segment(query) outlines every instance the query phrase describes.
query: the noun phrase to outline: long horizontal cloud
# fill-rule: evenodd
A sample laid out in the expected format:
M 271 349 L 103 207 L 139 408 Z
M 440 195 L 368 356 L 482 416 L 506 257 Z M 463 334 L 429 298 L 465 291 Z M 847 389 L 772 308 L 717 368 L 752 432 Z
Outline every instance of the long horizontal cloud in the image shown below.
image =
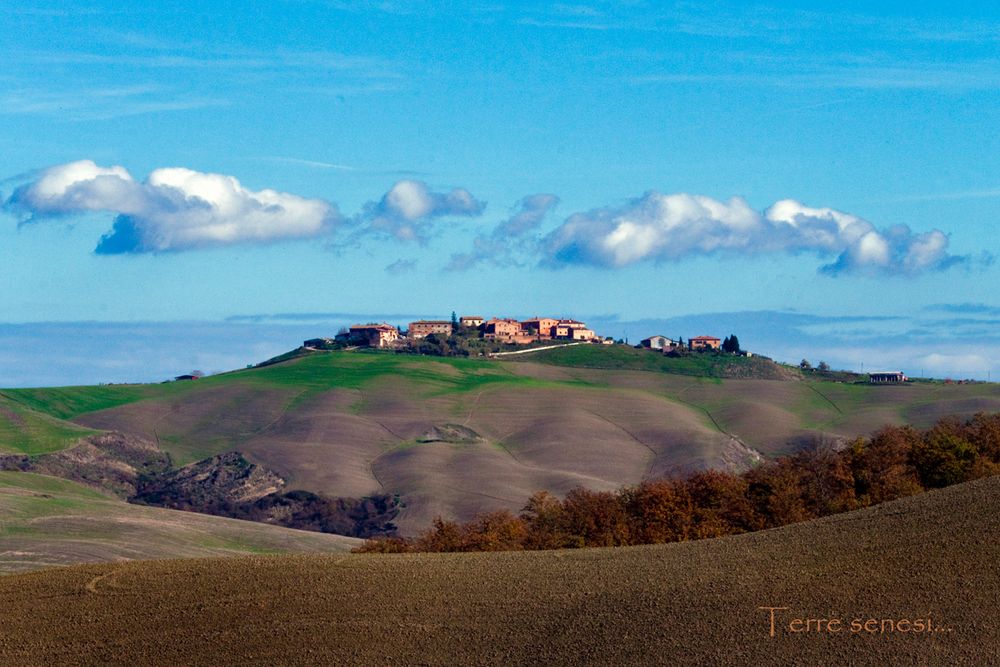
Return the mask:
M 398 181 L 378 202 L 369 202 L 354 220 L 359 227 L 359 234 L 372 233 L 391 236 L 404 241 L 425 239 L 426 233 L 426 224 L 432 220 L 445 217 L 475 217 L 481 215 L 485 207 L 485 203 L 477 199 L 465 188 L 455 188 L 448 192 L 434 192 L 424 181 L 406 179 Z
M 34 181 L 18 188 L 5 203 L 5 207 L 29 220 L 47 217 L 101 211 L 117 213 L 112 229 L 102 237 L 96 249 L 99 254 L 158 252 L 183 250 L 248 242 L 267 242 L 285 239 L 315 237 L 329 232 L 341 218 L 336 206 L 322 199 L 310 199 L 269 189 L 254 191 L 245 188 L 232 176 L 199 172 L 183 168 L 156 169 L 142 182 L 136 181 L 122 166 L 101 167 L 88 159 L 48 168 Z
M 574 214 L 543 240 L 542 253 L 549 264 L 588 264 L 606 267 L 621 267 L 644 261 L 677 260 L 687 256 L 723 253 L 749 255 L 809 252 L 834 259 L 819 270 L 828 274 L 852 273 L 869 274 L 915 274 L 929 270 L 940 270 L 969 259 L 948 254 L 948 237 L 939 229 L 917 234 L 904 224 L 880 230 L 866 220 L 829 208 L 811 208 L 793 200 L 780 200 L 762 213 L 751 208 L 744 199 L 736 197 L 724 202 L 704 196 L 650 192 L 620 207 L 609 207 Z

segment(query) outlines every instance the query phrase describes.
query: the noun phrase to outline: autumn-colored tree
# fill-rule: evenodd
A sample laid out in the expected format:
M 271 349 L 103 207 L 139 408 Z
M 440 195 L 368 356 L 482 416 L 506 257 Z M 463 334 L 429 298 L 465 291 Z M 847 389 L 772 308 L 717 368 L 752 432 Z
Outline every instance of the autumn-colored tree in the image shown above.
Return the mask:
M 579 538 L 583 546 L 593 546 L 598 547 L 628 545 L 629 529 L 628 519 L 622 505 L 615 493 L 594 491 L 576 487 L 568 493 L 562 504 L 564 509 L 567 532 L 575 538 Z
M 747 471 L 746 476 L 749 484 L 748 497 L 762 523 L 759 528 L 772 528 L 806 520 L 815 517 L 807 508 L 802 496 L 799 475 L 792 459 L 782 458 L 772 463 Z
M 527 535 L 527 528 L 524 521 L 505 510 L 501 510 L 480 515 L 474 520 L 463 527 L 462 551 L 503 551 L 520 550 L 524 548 L 524 542 Z
M 833 443 L 821 439 L 794 455 L 790 461 L 791 467 L 797 471 L 801 496 L 807 513 L 812 516 L 824 516 L 835 513 L 856 509 L 858 505 L 855 489 L 855 481 L 849 458 L 836 450 Z
M 434 519 L 432 528 L 418 537 L 414 542 L 414 551 L 431 552 L 452 552 L 465 550 L 464 531 L 458 523 L 438 517 Z
M 715 470 L 695 472 L 687 478 L 686 484 L 695 509 L 695 535 L 697 539 L 740 533 L 753 530 L 760 524 L 760 518 L 755 515 L 754 509 L 747 497 L 749 485 L 744 477 L 730 472 Z
M 977 451 L 981 457 L 985 458 L 994 463 L 1000 463 L 1000 413 L 989 414 L 985 413 L 977 413 L 969 422 L 966 428 L 968 439 L 975 443 Z
M 971 479 L 974 466 L 978 453 L 977 449 L 966 437 L 966 430 L 961 422 L 952 418 L 946 418 L 939 421 L 914 444 L 911 454 L 911 460 L 922 483 L 927 488 L 939 488 Z
M 522 511 L 521 517 L 527 528 L 527 534 L 524 544 L 526 549 L 545 549 L 574 548 L 583 546 L 583 537 L 569 533 L 567 516 L 561 500 L 549 492 L 541 491 L 531 496 Z
M 856 497 L 859 506 L 866 506 L 920 493 L 923 489 L 911 460 L 911 453 L 920 436 L 912 427 L 887 426 L 877 432 L 869 439 L 858 438 L 848 448 L 845 453 L 851 467 L 855 482 Z
M 623 491 L 622 501 L 628 515 L 630 536 L 632 544 L 653 544 L 688 540 L 694 538 L 694 503 L 683 481 L 675 479 L 653 481 L 646 481 L 634 488 Z

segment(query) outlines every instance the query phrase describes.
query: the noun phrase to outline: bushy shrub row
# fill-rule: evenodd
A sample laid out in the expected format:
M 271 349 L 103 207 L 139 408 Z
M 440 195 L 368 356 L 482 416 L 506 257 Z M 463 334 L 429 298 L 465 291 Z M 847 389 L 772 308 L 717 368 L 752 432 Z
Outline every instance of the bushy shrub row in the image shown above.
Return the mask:
M 980 414 L 967 421 L 946 417 L 924 432 L 908 426 L 886 426 L 868 438 L 859 438 L 840 448 L 822 442 L 790 456 L 782 457 L 740 474 L 711 470 L 672 478 L 649 481 L 614 492 L 573 489 L 563 499 L 542 491 L 531 497 L 518 516 L 504 510 L 483 514 L 464 524 L 438 518 L 430 529 L 413 539 L 393 537 L 367 540 L 358 552 L 436 552 L 526 550 L 653 544 L 723 536 L 771 528 L 868 506 L 1000 472 L 1000 414 Z

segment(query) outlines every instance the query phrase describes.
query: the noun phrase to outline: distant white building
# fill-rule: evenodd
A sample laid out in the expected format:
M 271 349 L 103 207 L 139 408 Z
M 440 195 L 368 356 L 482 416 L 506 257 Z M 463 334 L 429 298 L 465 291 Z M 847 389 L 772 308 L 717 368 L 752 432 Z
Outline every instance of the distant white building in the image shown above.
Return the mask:
M 677 342 L 667 337 L 659 335 L 655 335 L 641 340 L 639 346 L 640 347 L 651 349 L 662 350 L 668 348 L 677 346 Z
M 895 384 L 907 382 L 908 378 L 902 371 L 882 371 L 880 372 L 873 372 L 869 373 L 869 382 L 872 384 Z

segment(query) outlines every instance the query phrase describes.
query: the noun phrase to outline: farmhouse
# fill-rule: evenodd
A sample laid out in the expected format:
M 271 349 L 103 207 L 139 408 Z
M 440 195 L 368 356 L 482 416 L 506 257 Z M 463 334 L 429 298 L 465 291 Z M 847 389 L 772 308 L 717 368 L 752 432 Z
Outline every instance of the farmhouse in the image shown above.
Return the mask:
M 399 332 L 396 327 L 383 323 L 371 323 L 367 324 L 359 324 L 351 326 L 349 330 L 349 340 L 357 344 L 380 348 L 387 347 L 399 339 Z
M 530 334 L 534 335 L 540 340 L 550 339 L 554 337 L 554 330 L 560 321 L 553 318 L 540 318 L 536 317 L 525 320 L 521 323 L 523 329 Z
M 448 320 L 420 320 L 409 323 L 409 337 L 413 339 L 423 338 L 431 334 L 446 335 L 452 334 L 452 322 Z
M 568 319 L 563 319 L 558 321 L 553 330 L 553 338 L 562 339 L 567 339 L 579 341 L 588 341 L 596 338 L 596 334 L 591 330 L 587 328 L 585 323 L 576 320 Z
M 721 345 L 721 339 L 710 336 L 698 336 L 689 339 L 689 349 L 693 350 L 720 349 Z
M 677 346 L 677 342 L 665 336 L 655 335 L 641 340 L 639 346 L 639 347 L 651 349 L 661 350 Z
M 532 342 L 536 339 L 533 335 L 523 328 L 521 322 L 515 319 L 507 318 L 494 318 L 485 322 L 483 338 L 490 340 L 496 340 L 502 342 L 514 344 L 527 344 Z
M 471 328 L 478 328 L 484 324 L 485 320 L 482 316 L 462 316 L 459 320 L 461 326 Z
M 902 371 L 883 372 L 875 372 L 869 373 L 869 382 L 872 384 L 897 384 L 906 382 L 908 379 L 906 375 Z

